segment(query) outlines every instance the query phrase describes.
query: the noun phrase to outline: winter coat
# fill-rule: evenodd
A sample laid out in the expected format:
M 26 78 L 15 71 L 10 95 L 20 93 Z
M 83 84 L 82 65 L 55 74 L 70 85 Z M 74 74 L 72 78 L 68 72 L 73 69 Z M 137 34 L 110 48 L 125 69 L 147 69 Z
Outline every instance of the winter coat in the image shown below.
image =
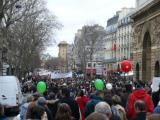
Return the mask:
M 160 89 L 156 92 L 153 92 L 152 94 L 152 98 L 154 105 L 154 106 L 158 106 L 157 105 L 159 101 Z
M 82 120 L 85 120 L 84 114 L 84 110 L 86 105 L 89 100 L 90 99 L 85 96 L 80 97 L 82 96 L 78 97 L 77 96 L 76 101 L 80 109 L 81 114 L 82 118 Z
M 47 105 L 50 110 L 52 114 L 53 119 L 54 119 L 58 108 L 58 105 L 59 101 L 57 101 L 53 103 L 48 103 Z
M 20 116 L 21 120 L 26 120 L 27 108 L 28 110 L 29 103 L 24 103 L 20 108 Z
M 135 118 L 132 120 L 146 120 L 146 112 L 141 112 L 137 113 Z
M 36 106 L 36 102 L 31 102 L 28 106 L 26 117 L 26 119 L 31 119 L 32 117 L 32 111 L 35 106 Z
M 85 116 L 86 118 L 89 114 L 90 115 L 93 111 L 94 113 L 95 105 L 101 101 L 102 101 L 102 98 L 99 97 L 95 97 L 93 98 L 86 104 L 85 111 Z
M 65 103 L 69 105 L 71 109 L 72 113 L 72 116 L 76 119 L 74 120 L 79 120 L 80 116 L 79 108 L 77 102 L 70 97 L 65 97 L 61 99 L 60 102 L 61 103 Z
M 157 106 L 154 110 L 155 115 L 156 114 L 160 114 L 160 101 Z
M 153 102 L 151 98 L 146 92 L 144 89 L 139 89 L 134 91 L 132 91 L 134 92 L 130 94 L 128 100 L 127 109 L 128 117 L 130 118 L 134 118 L 135 116 L 135 112 L 134 105 L 137 100 L 141 100 L 144 101 L 146 108 L 146 112 L 152 113 L 154 109 L 154 107 Z

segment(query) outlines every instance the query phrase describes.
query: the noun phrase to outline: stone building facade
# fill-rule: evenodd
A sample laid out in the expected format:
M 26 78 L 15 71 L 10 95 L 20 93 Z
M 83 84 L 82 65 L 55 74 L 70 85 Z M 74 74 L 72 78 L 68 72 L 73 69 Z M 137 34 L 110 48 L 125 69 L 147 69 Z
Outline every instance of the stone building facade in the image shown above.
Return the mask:
M 132 23 L 133 23 L 131 19 L 130 18 L 130 14 L 128 14 L 128 15 L 124 17 L 120 20 L 119 20 L 118 24 L 117 37 L 117 61 L 119 62 L 123 61 L 124 58 L 129 59 L 127 60 L 132 60 L 131 51 L 132 53 Z
M 136 81 L 137 79 L 142 80 L 148 82 L 152 80 L 154 76 L 159 76 L 160 74 L 160 63 L 159 65 L 160 59 L 160 0 L 154 0 L 142 8 L 137 10 L 132 16 L 132 17 L 134 21 L 133 27 L 134 29 L 133 38 L 134 36 L 134 40 L 133 47 L 134 45 L 133 56 L 134 65 L 133 67 Z
M 63 41 L 58 44 L 59 49 L 59 53 L 58 57 L 62 59 L 64 62 L 65 63 L 63 67 L 59 69 L 62 71 L 67 71 L 67 53 L 68 43 L 65 41 Z

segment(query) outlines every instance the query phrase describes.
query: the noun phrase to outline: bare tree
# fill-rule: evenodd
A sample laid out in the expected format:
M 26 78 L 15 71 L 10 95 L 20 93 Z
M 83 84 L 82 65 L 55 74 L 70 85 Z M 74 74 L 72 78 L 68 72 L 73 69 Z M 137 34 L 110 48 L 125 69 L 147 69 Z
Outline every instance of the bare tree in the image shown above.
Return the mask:
M 50 13 L 46 8 L 45 3 L 41 0 L 18 0 L 11 6 L 8 11 L 6 11 L 7 16 L 5 21 L 5 26 L 1 27 L 1 29 L 3 32 L 3 38 L 8 41 L 6 45 L 8 49 L 8 64 L 13 67 L 14 67 L 15 71 L 15 74 L 20 77 L 30 71 L 33 71 L 34 68 L 39 67 L 41 62 L 40 57 L 41 52 L 52 42 L 51 39 L 52 35 L 54 35 L 54 30 L 60 28 L 60 25 L 56 20 L 55 16 Z M 21 5 L 20 10 L 16 12 L 16 7 L 11 8 L 13 7 L 12 6 L 16 6 L 20 4 Z
M 103 27 L 96 24 L 96 25 L 87 26 L 83 26 L 81 31 L 81 35 L 75 38 L 75 41 L 77 41 L 75 46 L 76 46 L 76 51 L 77 51 L 76 53 L 78 57 L 80 60 L 80 66 L 84 73 L 85 70 L 87 61 L 91 61 L 92 63 L 94 53 L 96 52 L 99 47 L 101 47 L 99 43 L 102 38 L 104 37 L 105 33 L 105 31 Z
M 61 69 L 62 68 L 65 66 L 65 61 L 63 59 L 56 57 L 58 58 L 54 58 L 53 57 L 49 58 L 49 59 L 45 61 L 45 68 L 52 71 Z

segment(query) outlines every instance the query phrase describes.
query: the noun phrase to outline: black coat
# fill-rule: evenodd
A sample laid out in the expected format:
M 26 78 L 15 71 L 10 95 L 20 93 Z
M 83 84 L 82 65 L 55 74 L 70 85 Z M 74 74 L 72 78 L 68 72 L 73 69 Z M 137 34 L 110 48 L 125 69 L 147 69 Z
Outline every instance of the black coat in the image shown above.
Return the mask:
M 156 107 L 159 101 L 160 89 L 156 92 L 152 93 L 152 100 L 154 104 L 154 107 Z
M 56 111 L 57 113 L 58 105 L 59 101 L 58 101 L 53 104 L 51 103 L 47 105 L 50 110 L 52 114 L 53 119 L 55 119 Z
M 72 116 L 76 119 L 74 120 L 79 120 L 80 116 L 79 109 L 78 105 L 75 100 L 69 97 L 64 97 L 66 98 L 62 98 L 60 101 L 60 103 L 65 103 L 69 105 L 71 109 L 72 113 Z
M 132 120 L 146 120 L 146 112 L 141 112 L 137 113 L 135 118 Z

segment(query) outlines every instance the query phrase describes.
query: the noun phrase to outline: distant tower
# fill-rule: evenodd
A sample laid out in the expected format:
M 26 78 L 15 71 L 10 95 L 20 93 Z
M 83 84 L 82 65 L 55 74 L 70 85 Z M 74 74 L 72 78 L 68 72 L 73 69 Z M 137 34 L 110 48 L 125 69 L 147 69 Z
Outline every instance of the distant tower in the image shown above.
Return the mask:
M 65 62 L 67 59 L 67 49 L 68 45 L 66 41 L 63 41 L 58 44 L 59 48 L 59 58 L 62 58 Z
M 67 70 L 67 53 L 68 43 L 65 41 L 63 41 L 58 44 L 59 50 L 59 56 L 58 54 L 59 58 L 63 59 L 65 63 L 64 62 L 65 66 L 60 70 L 65 71 Z

